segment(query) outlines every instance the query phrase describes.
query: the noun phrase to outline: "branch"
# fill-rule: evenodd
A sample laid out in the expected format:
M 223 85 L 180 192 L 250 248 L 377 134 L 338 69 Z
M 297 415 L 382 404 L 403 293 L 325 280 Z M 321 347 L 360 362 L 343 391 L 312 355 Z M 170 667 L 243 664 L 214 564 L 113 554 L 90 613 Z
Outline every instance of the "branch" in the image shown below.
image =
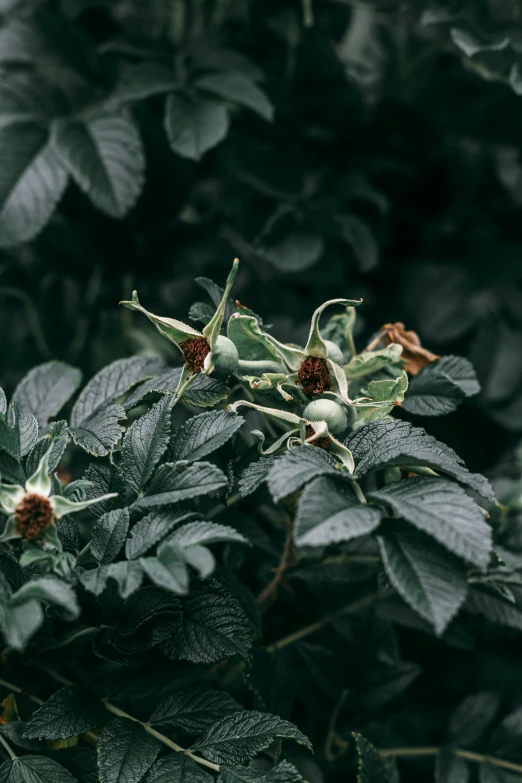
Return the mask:
M 393 590 L 389 590 L 383 593 L 378 593 L 369 595 L 352 604 L 345 606 L 338 610 L 326 615 L 316 622 L 304 627 L 266 647 L 267 652 L 274 652 L 298 641 L 316 632 L 321 629 L 327 624 L 337 619 L 343 615 L 353 613 L 368 607 L 381 600 L 388 598 L 396 592 Z
M 522 765 L 504 759 L 459 748 L 453 750 L 454 755 L 460 758 L 477 763 L 484 763 L 517 773 L 522 774 Z M 433 756 L 437 756 L 440 751 L 439 747 L 432 746 L 430 747 L 412 747 L 381 749 L 379 752 L 382 757 L 402 757 L 407 758 Z
M 200 765 L 207 767 L 215 771 L 220 771 L 220 766 L 196 755 L 189 750 L 182 747 L 169 738 L 157 731 L 147 723 L 143 722 L 115 706 L 106 699 L 101 699 L 102 702 L 107 710 L 114 715 L 128 719 L 140 724 L 148 734 L 154 737 L 162 743 L 176 752 L 182 752 Z M 70 687 L 75 684 L 66 678 L 59 672 L 45 665 L 39 664 L 44 671 L 55 680 L 65 686 Z
M 295 549 L 293 543 L 293 528 L 291 520 L 287 518 L 287 530 L 283 550 L 279 564 L 275 570 L 273 578 L 265 587 L 259 595 L 257 600 L 261 612 L 267 610 L 276 598 L 280 584 L 284 577 L 287 570 L 295 561 Z

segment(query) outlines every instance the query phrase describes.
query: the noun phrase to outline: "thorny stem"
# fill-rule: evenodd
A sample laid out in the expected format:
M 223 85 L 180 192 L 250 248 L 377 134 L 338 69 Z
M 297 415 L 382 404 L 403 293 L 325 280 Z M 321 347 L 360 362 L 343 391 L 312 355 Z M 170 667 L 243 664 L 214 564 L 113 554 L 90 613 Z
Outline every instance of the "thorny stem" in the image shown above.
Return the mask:
M 188 750 L 178 745 L 174 741 L 157 731 L 147 723 L 143 722 L 115 706 L 105 698 L 101 700 L 107 710 L 114 715 L 128 719 L 140 724 L 149 735 L 153 736 L 163 744 L 177 752 L 182 752 L 200 765 L 205 766 L 215 771 L 220 771 L 220 766 L 200 757 Z M 40 664 L 40 667 L 50 676 L 58 682 L 65 686 L 70 687 L 75 684 L 66 678 L 59 672 L 49 667 Z
M 454 755 L 463 759 L 478 763 L 485 763 L 518 773 L 522 773 L 522 765 L 504 759 L 459 748 L 453 750 Z M 382 757 L 398 757 L 411 758 L 418 757 L 437 756 L 441 750 L 436 746 L 431 746 L 427 747 L 410 747 L 398 748 L 380 749 L 379 752 Z
M 4 748 L 10 757 L 13 761 L 17 759 L 18 758 L 7 742 L 4 738 L 4 737 L 0 735 L 0 743 Z
M 278 589 L 288 567 L 291 566 L 295 558 L 295 551 L 293 543 L 293 528 L 291 520 L 287 519 L 287 530 L 283 550 L 279 564 L 275 570 L 273 578 L 265 587 L 257 598 L 259 607 L 262 612 L 268 609 L 277 596 Z
M 343 607 L 333 612 L 326 615 L 319 620 L 304 627 L 266 647 L 267 652 L 274 652 L 298 641 L 320 630 L 327 624 L 340 617 L 345 614 L 353 613 L 368 607 L 381 600 L 390 597 L 395 591 L 390 590 L 384 593 L 377 593 L 366 596 L 358 601 Z

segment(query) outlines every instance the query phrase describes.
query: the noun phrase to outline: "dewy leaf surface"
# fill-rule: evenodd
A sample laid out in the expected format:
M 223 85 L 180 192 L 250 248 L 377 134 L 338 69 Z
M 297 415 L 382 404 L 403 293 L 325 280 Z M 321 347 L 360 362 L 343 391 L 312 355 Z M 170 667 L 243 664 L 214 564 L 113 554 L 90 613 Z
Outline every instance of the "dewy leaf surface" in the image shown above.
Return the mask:
M 491 556 L 492 532 L 478 507 L 459 486 L 452 482 L 441 478 L 422 477 L 399 481 L 369 494 L 368 499 L 391 507 L 395 513 L 434 538 L 450 551 L 483 570 L 487 567 Z
M 192 746 L 192 750 L 196 750 L 210 760 L 216 763 L 230 763 L 234 764 L 244 762 L 256 755 L 277 738 L 293 739 L 311 750 L 311 744 L 308 738 L 298 730 L 295 725 L 277 716 L 250 710 L 224 716 L 211 726 L 207 730 Z
M 395 523 L 386 525 L 386 530 L 378 538 L 384 566 L 389 579 L 406 603 L 433 626 L 437 635 L 441 635 L 462 605 L 466 598 L 468 588 L 464 566 L 457 558 L 427 536 L 403 523 Z
M 294 538 L 297 546 L 324 546 L 349 540 L 372 532 L 380 523 L 382 512 L 377 508 L 359 503 L 349 485 L 327 476 L 323 476 L 313 480 L 304 489 L 299 499 L 294 525 Z

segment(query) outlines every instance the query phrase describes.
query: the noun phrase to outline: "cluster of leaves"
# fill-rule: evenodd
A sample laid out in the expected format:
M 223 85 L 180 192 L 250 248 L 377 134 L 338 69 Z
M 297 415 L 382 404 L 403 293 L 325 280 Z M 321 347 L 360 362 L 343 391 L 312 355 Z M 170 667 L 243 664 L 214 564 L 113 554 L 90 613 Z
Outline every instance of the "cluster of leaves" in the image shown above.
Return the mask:
M 0 500 L 4 523 L 1 546 L 0 624 L 4 647 L 0 686 L 6 695 L 0 727 L 1 780 L 161 783 L 168 780 L 277 783 L 355 778 L 364 783 L 406 783 L 422 774 L 449 783 L 479 772 L 482 782 L 520 779 L 520 704 L 514 692 L 507 701 L 493 686 L 456 705 L 453 680 L 440 686 L 451 690 L 450 706 L 427 705 L 431 719 L 413 720 L 419 709 L 417 685 L 435 673 L 423 672 L 424 660 L 407 661 L 398 645 L 403 633 L 417 635 L 439 649 L 443 667 L 448 654 L 472 657 L 490 632 L 517 641 L 522 627 L 520 547 L 507 509 L 496 504 L 492 487 L 482 475 L 471 473 L 452 449 L 400 415 L 437 417 L 452 411 L 479 387 L 471 364 L 460 356 L 435 357 L 399 324 L 386 326 L 361 352 L 355 348 L 356 302 L 337 299 L 316 309 L 305 347 L 282 342 L 252 311 L 228 298 L 237 263 L 224 290 L 207 281 L 213 304 L 195 303 L 190 314 L 204 323 L 202 333 L 178 320 L 145 311 L 135 294 L 125 305 L 144 313 L 186 359 L 188 340 L 208 344 L 201 367 L 169 367 L 143 355 L 115 361 L 100 371 L 79 392 L 81 373 L 63 362 L 37 365 L 18 385 L 10 401 L 0 392 Z M 321 330 L 318 321 L 327 304 L 343 307 Z M 22 511 L 38 524 L 30 537 L 19 524 Z M 320 369 L 315 391 L 302 367 Z M 53 514 L 41 521 L 42 503 L 50 503 Z

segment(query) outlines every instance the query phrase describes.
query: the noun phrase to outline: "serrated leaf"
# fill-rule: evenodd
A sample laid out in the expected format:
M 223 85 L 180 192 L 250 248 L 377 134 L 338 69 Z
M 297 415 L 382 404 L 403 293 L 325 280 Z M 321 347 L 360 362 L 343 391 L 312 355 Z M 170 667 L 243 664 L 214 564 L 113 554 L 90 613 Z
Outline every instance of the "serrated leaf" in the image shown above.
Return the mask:
M 294 539 L 297 546 L 325 546 L 365 535 L 377 528 L 381 520 L 382 512 L 378 509 L 358 502 L 350 486 L 327 476 L 316 478 L 305 487 L 299 499 L 294 525 Z
M 493 691 L 483 691 L 470 695 L 460 703 L 453 713 L 449 721 L 448 732 L 451 742 L 457 745 L 468 746 L 477 741 L 490 725 L 499 709 L 500 703 L 499 694 Z
M 450 551 L 483 570 L 487 568 L 491 556 L 492 532 L 478 507 L 459 486 L 452 482 L 439 478 L 424 477 L 404 480 L 394 483 L 368 495 L 368 499 L 391 507 L 395 513 L 434 538 Z
M 213 777 L 188 756 L 182 753 L 174 753 L 159 760 L 154 764 L 147 777 L 147 783 L 192 783 L 212 783 Z
M 20 605 L 30 600 L 36 600 L 49 603 L 56 606 L 71 620 L 79 616 L 80 610 L 73 587 L 68 583 L 60 579 L 49 576 L 41 576 L 28 581 L 11 597 L 11 605 Z
M 169 443 L 171 426 L 171 399 L 165 395 L 161 400 L 151 407 L 149 411 L 141 417 L 128 428 L 122 443 L 121 453 L 123 474 L 129 486 L 138 493 L 143 490 L 150 478 L 157 464 L 163 455 Z
M 66 448 L 69 436 L 69 431 L 66 421 L 59 421 L 52 424 L 48 434 L 36 442 L 26 459 L 25 467 L 27 475 L 30 476 L 34 474 L 43 455 L 51 448 L 49 452 L 48 463 L 48 468 L 49 472 L 54 471 L 58 465 Z
M 389 775 L 384 761 L 373 745 L 360 734 L 354 733 L 353 735 L 357 747 L 358 761 L 358 783 L 391 783 L 391 776 Z
M 43 749 L 43 743 L 38 740 L 24 738 L 23 736 L 27 722 L 23 720 L 13 720 L 9 723 L 0 725 L 0 733 L 10 742 L 26 750 L 33 752 L 41 752 Z
M 79 370 L 63 362 L 53 361 L 34 367 L 21 381 L 14 392 L 13 399 L 17 403 L 23 416 L 35 415 L 42 430 L 47 427 L 49 419 L 57 414 L 74 393 L 80 384 L 82 375 Z
M 0 783 L 52 783 L 76 783 L 76 779 L 63 767 L 55 761 L 44 756 L 26 755 L 20 758 L 14 760 L 6 761 L 0 768 Z
M 38 423 L 36 418 L 31 415 L 26 416 L 20 416 L 18 424 L 19 428 L 20 452 L 20 456 L 22 457 L 26 456 L 35 444 L 38 438 Z
M 270 122 L 274 119 L 274 108 L 263 91 L 258 87 L 253 79 L 239 71 L 222 71 L 203 76 L 194 83 L 194 87 L 214 93 L 224 99 L 251 109 Z
M 173 543 L 182 548 L 200 544 L 210 545 L 216 543 L 236 542 L 243 543 L 249 543 L 245 537 L 232 527 L 204 520 L 192 521 L 180 527 L 169 537 L 168 541 Z
M 116 582 L 119 594 L 123 598 L 129 598 L 140 586 L 143 579 L 143 570 L 140 561 L 120 561 L 110 564 L 102 565 L 97 568 L 86 570 L 79 575 L 79 580 L 85 589 L 95 595 L 101 595 L 105 588 L 110 577 Z
M 302 780 L 302 776 L 290 762 L 284 760 L 269 769 L 259 769 L 248 766 L 241 766 L 237 767 L 229 766 L 222 766 L 218 780 L 221 783 L 298 783 Z
M 97 764 L 97 755 L 95 751 L 83 746 L 75 745 L 76 746 L 67 747 L 54 751 L 53 757 L 60 763 L 76 778 L 83 783 L 98 783 Z
M 0 620 L 0 624 L 6 643 L 16 650 L 22 650 L 33 635 L 38 629 L 43 621 L 44 617 L 43 611 L 39 602 L 35 599 L 31 599 L 14 606 L 8 605 L 3 606 Z
M 170 459 L 174 461 L 182 460 L 195 461 L 201 459 L 219 448 L 227 442 L 244 423 L 243 417 L 235 413 L 230 413 L 223 411 L 209 411 L 193 417 L 186 422 L 173 436 L 169 453 Z
M 295 725 L 276 716 L 251 710 L 224 716 L 211 726 L 205 732 L 194 744 L 191 749 L 196 750 L 210 760 L 216 763 L 227 763 L 236 764 L 248 760 L 267 747 L 277 738 L 293 739 L 311 750 L 311 744 L 309 740 Z
M 142 100 L 152 96 L 175 90 L 180 85 L 171 70 L 151 61 L 146 61 L 126 70 L 109 99 L 109 103 L 124 103 Z
M 59 162 L 46 130 L 36 125 L 9 126 L 0 130 L 0 247 L 5 248 L 13 247 L 33 239 L 43 228 L 52 216 L 53 212 L 65 189 L 67 182 L 67 173 Z
M 274 463 L 268 475 L 268 486 L 273 498 L 277 501 L 291 494 L 301 488 L 304 484 L 321 475 L 329 475 L 341 478 L 342 474 L 337 469 L 339 463 L 324 450 L 308 444 L 304 444 L 287 452 Z
M 189 386 L 181 397 L 183 401 L 197 407 L 212 407 L 228 397 L 229 388 L 222 382 L 215 378 L 210 377 L 201 373 L 193 377 Z M 178 387 L 181 375 L 181 369 L 177 368 L 160 375 L 139 385 L 134 391 L 130 393 L 123 403 L 127 410 L 137 405 L 149 392 L 165 392 L 174 395 Z
M 378 540 L 384 567 L 391 582 L 406 603 L 433 626 L 437 635 L 441 635 L 466 599 L 467 589 L 466 573 L 461 561 L 427 536 L 402 523 L 395 522 L 387 525 L 385 532 L 378 536 Z
M 227 590 L 214 580 L 208 580 L 192 591 L 190 595 L 181 600 L 183 612 L 182 626 L 177 635 L 169 639 L 162 645 L 165 655 L 172 659 L 187 660 L 196 663 L 213 663 L 233 655 L 247 656 L 252 640 L 250 625 L 241 605 Z
M 262 456 L 250 463 L 241 473 L 239 481 L 239 489 L 241 497 L 245 497 L 257 490 L 267 478 L 270 470 L 276 461 L 276 456 Z
M 90 511 L 97 516 L 122 507 L 125 501 L 125 484 L 119 468 L 112 464 L 101 464 L 93 463 L 88 468 L 84 476 L 87 481 L 91 482 L 91 486 L 86 489 L 86 498 L 90 500 L 106 494 L 117 493 L 117 496 L 95 504 L 89 507 Z
M 165 112 L 165 128 L 168 140 L 172 150 L 182 157 L 199 161 L 206 151 L 217 145 L 227 135 L 229 123 L 227 110 L 223 104 L 210 100 L 188 99 L 176 94 L 171 94 L 166 101 Z
M 518 630 L 522 630 L 522 612 L 511 603 L 507 601 L 498 594 L 491 593 L 479 588 L 475 588 L 470 590 L 465 606 L 466 610 L 474 614 L 479 614 L 483 615 L 492 622 Z
M 451 747 L 441 749 L 436 758 L 435 771 L 435 783 L 468 783 L 470 776 L 470 771 L 469 766 L 466 761 L 454 755 Z
M 125 552 L 128 559 L 139 558 L 168 535 L 174 527 L 197 516 L 194 512 L 176 512 L 165 509 L 156 510 L 151 512 L 144 517 L 133 527 L 130 535 L 127 541 Z
M 405 410 L 418 415 L 430 416 L 443 415 L 454 411 L 463 399 L 478 393 L 480 389 L 473 366 L 466 358 L 454 356 L 446 356 L 423 367 L 419 373 L 411 378 L 409 388 L 403 406 Z
M 183 552 L 177 547 L 166 545 L 161 548 L 156 557 L 143 558 L 139 561 L 143 569 L 149 578 L 156 586 L 167 589 L 177 595 L 187 595 L 189 586 L 189 573 L 187 563 Z
M 74 443 L 89 453 L 97 457 L 107 456 L 120 439 L 124 429 L 119 422 L 126 419 L 126 413 L 124 408 L 118 405 L 110 405 L 102 410 L 98 410 L 90 415 L 77 426 L 71 429 L 71 435 Z
M 49 89 L 48 85 L 33 72 L 21 71 L 3 71 L 2 76 L 2 83 L 0 87 L 0 128 L 10 125 L 37 122 L 46 122 L 61 110 L 61 102 L 58 96 Z
M 105 727 L 99 736 L 97 744 L 98 752 L 98 764 L 100 783 L 139 783 L 153 764 L 161 748 L 160 742 L 145 732 L 144 728 L 139 723 L 123 718 L 116 718 Z
M 156 374 L 160 366 L 157 360 L 141 356 L 137 356 L 126 359 L 121 359 L 113 362 L 104 368 L 94 376 L 80 394 L 73 408 L 70 421 L 72 427 L 78 427 L 93 414 L 113 402 L 124 394 L 137 383 Z
M 35 711 L 26 725 L 24 737 L 28 738 L 52 740 L 73 737 L 84 733 L 103 724 L 108 718 L 108 714 L 100 701 L 78 687 L 65 687 L 56 692 L 40 707 Z
M 201 462 L 189 466 L 177 471 L 175 466 L 169 462 L 160 466 L 156 471 L 144 497 L 137 500 L 134 505 L 140 508 L 153 508 L 175 503 L 202 495 L 209 494 L 227 485 L 228 481 L 224 473 L 211 463 Z
M 487 479 L 478 474 L 473 474 L 468 471 L 461 460 L 452 449 L 425 432 L 422 428 L 414 427 L 408 422 L 396 420 L 390 421 L 369 422 L 362 426 L 349 436 L 344 443 L 351 450 L 356 466 L 356 476 L 363 476 L 371 471 L 390 466 L 409 466 L 422 465 L 447 474 L 474 490 L 489 501 L 494 502 L 494 493 Z
M 96 522 L 93 529 L 91 543 L 91 555 L 101 564 L 106 564 L 112 562 L 117 556 L 121 550 L 126 540 L 129 526 L 129 512 L 127 508 L 114 510 L 102 515 Z
M 88 196 L 96 207 L 111 217 L 120 218 L 124 217 L 137 201 L 144 183 L 145 160 L 138 128 L 130 116 L 122 112 L 91 117 L 82 122 L 78 121 L 60 120 L 55 125 L 53 137 L 55 148 L 62 164 L 70 173 L 78 185 Z
M 208 690 L 193 691 L 181 691 L 165 699 L 156 707 L 149 720 L 150 724 L 170 725 L 193 734 L 203 731 L 218 720 L 222 715 L 231 712 L 236 712 L 243 709 L 230 695 L 222 691 Z

